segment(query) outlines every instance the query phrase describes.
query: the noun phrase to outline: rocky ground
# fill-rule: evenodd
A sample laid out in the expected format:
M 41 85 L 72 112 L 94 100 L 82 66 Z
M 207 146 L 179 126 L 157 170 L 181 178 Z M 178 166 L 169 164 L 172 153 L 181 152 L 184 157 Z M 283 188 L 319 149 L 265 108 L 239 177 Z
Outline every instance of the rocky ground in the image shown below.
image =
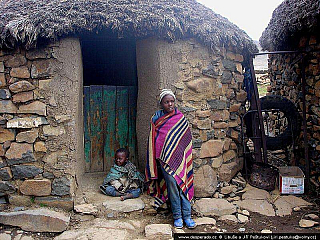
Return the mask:
M 89 191 L 82 194 L 83 201 L 76 205 L 72 213 L 61 212 L 56 209 L 37 208 L 32 210 L 6 205 L 1 205 L 0 222 L 6 224 L 1 226 L 0 239 L 16 240 L 41 239 L 158 239 L 171 239 L 174 233 L 187 232 L 215 233 L 219 232 L 248 233 L 270 232 L 275 233 L 320 233 L 319 221 L 319 207 L 316 201 L 306 196 L 299 197 L 290 195 L 280 195 L 278 190 L 269 192 L 246 185 L 245 187 L 235 183 L 241 181 L 241 175 L 230 184 L 223 184 L 218 187 L 218 191 L 213 198 L 207 198 L 195 199 L 193 206 L 193 214 L 198 226 L 195 230 L 185 229 L 175 230 L 172 225 L 172 216 L 169 210 L 163 209 L 157 212 L 152 208 L 152 199 L 145 194 L 137 199 L 132 199 L 121 202 L 118 198 L 114 198 L 102 195 L 97 191 Z

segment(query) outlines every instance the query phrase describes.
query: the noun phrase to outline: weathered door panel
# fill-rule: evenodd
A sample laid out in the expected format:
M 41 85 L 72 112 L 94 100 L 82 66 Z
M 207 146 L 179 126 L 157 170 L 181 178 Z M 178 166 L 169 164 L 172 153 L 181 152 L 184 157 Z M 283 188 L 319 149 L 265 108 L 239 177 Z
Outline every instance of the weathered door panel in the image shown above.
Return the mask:
M 97 86 L 84 87 L 84 120 L 85 172 L 95 172 L 108 171 L 112 165 L 114 160 L 114 152 L 121 147 L 126 147 L 129 149 L 132 161 L 136 164 L 136 134 L 135 130 L 136 102 L 136 88 L 131 86 Z

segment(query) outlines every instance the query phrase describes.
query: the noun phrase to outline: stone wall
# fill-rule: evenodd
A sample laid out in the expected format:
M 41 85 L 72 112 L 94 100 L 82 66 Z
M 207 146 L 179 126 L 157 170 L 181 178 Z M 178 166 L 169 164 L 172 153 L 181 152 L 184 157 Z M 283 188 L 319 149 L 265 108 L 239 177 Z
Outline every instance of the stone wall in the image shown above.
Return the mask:
M 82 153 L 77 150 L 81 144 L 82 135 L 77 134 L 83 130 L 78 107 L 82 104 L 82 66 L 80 46 L 78 39 L 66 39 L 58 43 L 35 50 L 27 51 L 20 48 L 10 52 L 0 51 L 0 192 L 0 196 L 9 194 L 10 203 L 21 205 L 28 205 L 34 202 L 50 206 L 57 206 L 71 209 L 73 204 L 72 198 L 74 192 L 76 171 L 81 171 L 76 168 L 75 162 L 80 159 Z
M 160 88 L 171 88 L 176 94 L 178 107 L 189 120 L 193 136 L 193 152 L 195 175 L 195 188 L 197 197 L 205 197 L 212 196 L 217 186 L 217 181 L 224 181 L 229 182 L 234 175 L 241 169 L 243 164 L 242 153 L 242 147 L 240 143 L 240 112 L 244 110 L 243 105 L 246 99 L 246 92 L 242 90 L 243 77 L 242 68 L 243 56 L 226 49 L 220 49 L 220 52 L 214 53 L 206 47 L 191 39 L 173 43 L 152 39 L 148 39 L 137 43 L 137 51 L 138 78 L 139 84 L 137 133 L 139 150 L 139 158 L 141 162 L 145 162 L 150 117 L 158 108 L 157 101 Z
M 311 52 L 305 55 L 306 65 L 305 63 L 306 85 L 307 131 L 309 156 L 311 164 L 311 181 L 313 188 L 317 188 L 319 192 L 320 174 L 320 164 L 319 160 L 320 154 L 320 123 L 319 119 L 320 113 L 320 53 L 320 40 L 319 36 L 310 35 L 308 36 L 302 36 L 295 45 L 291 46 L 291 49 L 298 50 L 316 50 L 319 52 Z M 269 55 L 269 73 L 271 84 L 268 90 L 270 94 L 281 95 L 291 100 L 295 104 L 302 116 L 302 94 L 301 59 L 301 54 L 287 54 L 283 55 Z M 303 127 L 297 142 L 298 147 L 297 156 L 300 167 L 305 170 L 305 164 L 303 136 Z

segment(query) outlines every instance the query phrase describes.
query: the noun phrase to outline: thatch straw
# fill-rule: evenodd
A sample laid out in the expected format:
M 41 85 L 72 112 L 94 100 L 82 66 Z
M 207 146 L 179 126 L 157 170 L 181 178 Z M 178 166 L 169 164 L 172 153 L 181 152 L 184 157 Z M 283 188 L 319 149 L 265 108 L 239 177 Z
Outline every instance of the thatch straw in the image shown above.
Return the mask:
M 289 43 L 301 32 L 311 32 L 319 28 L 319 27 L 320 0 L 284 0 L 274 11 L 271 19 L 267 27 L 264 31 L 260 39 L 260 43 L 263 49 L 271 51 L 280 50 L 290 50 Z
M 255 45 L 245 32 L 230 22 L 225 18 L 193 0 L 4 0 L 0 1 L 0 48 L 13 48 L 18 45 L 22 45 L 29 49 L 36 46 L 38 40 L 46 40 L 55 41 L 61 37 L 73 35 L 77 36 L 86 32 L 94 32 L 98 33 L 104 30 L 111 31 L 119 37 L 127 37 L 142 38 L 153 36 L 173 40 L 190 37 L 194 37 L 213 49 L 223 46 L 231 46 L 241 51 L 249 53 L 256 52 L 257 50 Z

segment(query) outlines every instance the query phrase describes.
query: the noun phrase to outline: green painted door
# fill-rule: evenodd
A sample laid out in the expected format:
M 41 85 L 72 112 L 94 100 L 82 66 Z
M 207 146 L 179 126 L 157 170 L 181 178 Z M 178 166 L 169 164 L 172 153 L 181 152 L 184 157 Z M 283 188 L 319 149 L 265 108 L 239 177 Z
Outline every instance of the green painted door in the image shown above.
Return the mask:
M 136 150 L 136 133 L 135 129 L 136 115 L 136 97 L 137 95 L 135 86 L 117 86 L 93 85 L 84 87 L 84 141 L 85 171 L 88 172 L 97 172 L 108 171 L 112 165 L 114 160 L 114 154 L 117 149 L 121 147 L 125 147 L 129 149 L 130 153 L 130 160 L 138 166 Z

